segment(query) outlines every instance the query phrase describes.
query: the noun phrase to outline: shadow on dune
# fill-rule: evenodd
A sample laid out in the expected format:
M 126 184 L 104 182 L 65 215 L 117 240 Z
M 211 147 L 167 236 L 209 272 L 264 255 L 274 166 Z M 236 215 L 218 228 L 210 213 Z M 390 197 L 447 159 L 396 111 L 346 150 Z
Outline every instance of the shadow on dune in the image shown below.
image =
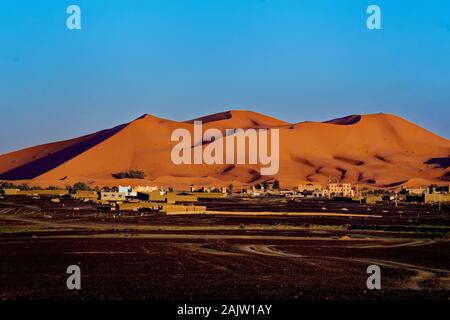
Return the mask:
M 231 111 L 226 111 L 224 112 L 216 113 L 214 114 L 201 117 L 191 120 L 185 121 L 185 123 L 194 123 L 194 121 L 202 121 L 203 124 L 210 122 L 224 120 L 230 119 L 232 118 L 232 114 Z
M 326 123 L 340 125 L 352 125 L 357 123 L 361 120 L 361 116 L 359 115 L 349 115 L 351 116 L 341 117 L 343 118 L 338 118 L 323 122 Z
M 428 160 L 425 162 L 423 163 L 430 165 L 435 165 L 439 167 L 440 168 L 446 168 L 450 167 L 450 157 L 444 157 L 440 158 L 432 158 Z
M 48 155 L 15 168 L 0 174 L 0 180 L 22 180 L 33 179 L 57 167 L 75 157 L 95 146 L 109 138 L 124 128 L 126 124 L 115 127 L 111 129 L 104 130 L 93 134 L 90 138 L 79 143 L 70 146 L 54 153 L 49 153 Z
M 380 185 L 380 187 L 386 188 L 390 188 L 400 186 L 405 183 L 409 181 L 409 179 L 406 179 L 406 180 L 390 183 L 391 184 Z

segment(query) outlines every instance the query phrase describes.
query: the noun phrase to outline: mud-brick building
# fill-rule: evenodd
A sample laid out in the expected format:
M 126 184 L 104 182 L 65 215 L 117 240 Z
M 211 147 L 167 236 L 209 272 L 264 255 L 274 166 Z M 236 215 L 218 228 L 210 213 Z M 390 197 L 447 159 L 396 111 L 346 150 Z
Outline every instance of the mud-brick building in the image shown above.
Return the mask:
M 126 197 L 126 194 L 122 192 L 113 192 L 104 191 L 100 192 L 100 200 L 103 201 L 115 201 L 113 202 L 121 201 L 125 201 Z

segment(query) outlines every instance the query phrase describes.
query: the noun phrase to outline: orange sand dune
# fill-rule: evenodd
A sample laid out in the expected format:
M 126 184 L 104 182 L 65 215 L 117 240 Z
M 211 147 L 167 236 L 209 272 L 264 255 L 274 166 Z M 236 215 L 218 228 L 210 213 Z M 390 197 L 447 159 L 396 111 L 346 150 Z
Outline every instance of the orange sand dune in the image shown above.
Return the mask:
M 120 126 L 75 139 L 33 147 L 0 156 L 0 179 L 45 186 L 52 185 L 64 186 L 80 181 L 94 185 L 143 184 L 154 184 L 179 188 L 185 188 L 192 184 L 199 185 L 224 186 L 231 183 L 236 186 L 247 185 L 278 179 L 283 186 L 296 186 L 299 182 L 310 181 L 326 184 L 329 179 L 350 182 L 373 187 L 396 187 L 402 185 L 449 184 L 449 170 L 450 141 L 399 117 L 386 114 L 354 115 L 325 122 L 305 122 L 292 124 L 251 111 L 228 111 L 195 119 L 202 120 L 204 129 L 215 128 L 222 130 L 236 128 L 278 128 L 280 132 L 280 170 L 275 176 L 261 176 L 259 171 L 260 165 L 176 165 L 172 163 L 170 155 L 175 142 L 170 141 L 173 130 L 183 128 L 193 132 L 193 121 L 178 122 L 147 115 Z M 112 177 L 113 173 L 129 170 L 143 170 L 147 176 L 145 180 L 119 180 Z M 192 148 L 202 148 L 201 141 L 193 141 Z M 210 143 L 223 143 L 219 140 Z

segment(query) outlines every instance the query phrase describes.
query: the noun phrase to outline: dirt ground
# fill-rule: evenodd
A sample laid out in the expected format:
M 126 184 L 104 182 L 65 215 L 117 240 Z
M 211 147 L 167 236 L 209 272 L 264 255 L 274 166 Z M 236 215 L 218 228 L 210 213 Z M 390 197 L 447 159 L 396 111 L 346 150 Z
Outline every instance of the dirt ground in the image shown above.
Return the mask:
M 259 200 L 242 204 L 243 200 L 210 202 L 206 207 L 225 212 L 217 215 L 168 216 L 152 213 L 123 213 L 99 212 L 91 205 L 68 199 L 58 204 L 44 198 L 35 200 L 27 198 L 13 197 L 0 201 L 0 299 L 124 299 L 181 300 L 191 299 L 214 300 L 260 299 L 264 300 L 385 299 L 450 299 L 450 242 L 447 237 L 450 230 L 448 206 L 440 210 L 435 206 L 411 205 L 396 207 L 379 205 L 373 206 L 346 203 L 320 202 L 289 203 L 270 199 L 264 204 Z M 328 212 L 355 213 L 355 216 L 330 217 L 310 216 L 227 216 L 226 211 L 241 210 L 255 211 L 256 206 L 262 207 L 260 211 L 281 210 L 296 212 L 322 212 L 325 206 Z M 66 289 L 66 267 L 75 264 L 81 267 L 82 290 L 70 290 Z M 367 290 L 367 267 L 374 264 L 381 268 L 381 290 Z M 375 218 L 357 217 L 358 213 L 368 213 L 382 216 Z

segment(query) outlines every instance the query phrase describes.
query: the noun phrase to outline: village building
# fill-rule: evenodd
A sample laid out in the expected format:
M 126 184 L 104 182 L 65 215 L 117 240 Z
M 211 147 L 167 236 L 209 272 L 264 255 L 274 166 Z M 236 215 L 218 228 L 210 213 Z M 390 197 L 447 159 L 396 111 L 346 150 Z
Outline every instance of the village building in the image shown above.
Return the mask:
M 448 193 L 425 193 L 424 196 L 424 202 L 427 203 L 450 203 L 450 194 Z
M 103 191 L 101 192 L 100 193 L 100 201 L 115 201 L 113 202 L 120 201 L 125 201 L 126 197 L 125 193 L 121 192 L 113 192 Z
M 191 185 L 190 188 L 190 192 L 193 193 L 227 193 L 227 188 L 222 186 L 223 187 L 198 187 Z
M 68 194 L 68 190 L 63 189 L 59 190 L 50 190 L 42 189 L 44 190 L 36 189 L 29 190 L 11 189 L 3 189 L 4 195 L 13 195 L 20 196 L 18 195 L 33 196 L 62 196 Z
M 187 193 L 183 193 L 169 192 L 165 193 L 157 191 L 151 192 L 138 192 L 136 197 L 140 200 L 154 202 L 168 203 L 187 202 L 195 202 L 199 199 L 193 194 Z
M 92 191 L 76 190 L 75 194 L 72 195 L 72 198 L 76 199 L 85 200 L 97 200 L 98 198 L 98 192 L 96 191 Z
M 138 192 L 149 192 L 158 191 L 158 186 L 118 186 L 118 192 L 125 193 L 126 196 L 129 197 L 136 197 Z
M 206 208 L 205 206 L 185 205 L 163 205 L 160 211 L 166 214 L 166 215 L 183 214 L 201 214 L 206 213 Z
M 407 194 L 414 195 L 422 195 L 426 193 L 427 192 L 427 188 L 423 187 L 418 187 L 420 188 L 407 188 L 403 190 L 405 190 Z
M 299 184 L 297 188 L 297 194 L 298 194 L 305 197 L 323 197 L 324 193 L 320 184 L 309 183 L 305 183 L 303 184 Z
M 350 183 L 329 183 L 328 186 L 328 193 L 330 196 L 349 197 L 353 197 L 354 195 L 354 191 L 352 188 Z

